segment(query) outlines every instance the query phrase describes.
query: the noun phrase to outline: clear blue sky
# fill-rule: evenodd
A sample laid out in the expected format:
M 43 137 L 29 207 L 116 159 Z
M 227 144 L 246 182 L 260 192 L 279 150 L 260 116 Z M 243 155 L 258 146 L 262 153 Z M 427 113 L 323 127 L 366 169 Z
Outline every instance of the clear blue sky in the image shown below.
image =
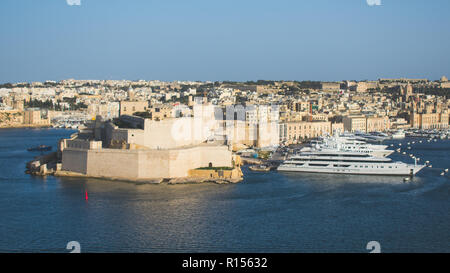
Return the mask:
M 435 81 L 443 75 L 450 76 L 450 0 L 382 0 L 382 6 L 369 6 L 365 0 L 134 0 L 81 0 L 81 6 L 69 6 L 65 0 L 0 0 L 0 82 L 59 80 L 69 78 L 82 79 L 209 80 L 338 80 L 349 79 L 360 80 L 387 77 L 425 77 Z

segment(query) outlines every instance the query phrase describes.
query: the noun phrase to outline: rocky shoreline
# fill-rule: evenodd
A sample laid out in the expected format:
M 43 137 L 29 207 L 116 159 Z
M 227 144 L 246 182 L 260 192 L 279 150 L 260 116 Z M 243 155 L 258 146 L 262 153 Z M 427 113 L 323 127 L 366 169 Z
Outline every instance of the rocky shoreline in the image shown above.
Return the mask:
M 78 173 L 71 172 L 65 171 L 55 171 L 46 175 L 52 175 L 56 177 L 87 178 L 101 179 L 104 180 L 115 181 L 130 182 L 138 184 L 167 184 L 171 185 L 184 184 L 214 183 L 217 184 L 233 184 L 241 182 L 243 180 L 242 178 L 238 179 L 223 179 L 201 178 L 196 177 L 174 178 L 147 179 L 130 179 L 111 177 L 95 176 L 91 176 Z

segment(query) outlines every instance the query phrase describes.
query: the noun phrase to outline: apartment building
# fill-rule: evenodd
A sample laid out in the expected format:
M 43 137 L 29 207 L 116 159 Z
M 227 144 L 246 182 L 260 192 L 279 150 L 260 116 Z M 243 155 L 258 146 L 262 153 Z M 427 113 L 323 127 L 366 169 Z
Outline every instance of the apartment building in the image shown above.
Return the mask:
M 315 121 L 311 122 L 305 121 L 300 122 L 286 122 L 280 124 L 280 141 L 289 144 L 297 143 L 307 139 L 315 138 L 321 136 L 332 133 L 332 126 L 331 122 L 325 121 Z
M 350 132 L 354 132 L 358 131 L 362 132 L 366 132 L 367 127 L 366 126 L 366 117 L 364 116 L 354 116 L 350 115 L 352 116 L 344 116 L 342 121 L 343 121 L 344 126 L 344 130 Z

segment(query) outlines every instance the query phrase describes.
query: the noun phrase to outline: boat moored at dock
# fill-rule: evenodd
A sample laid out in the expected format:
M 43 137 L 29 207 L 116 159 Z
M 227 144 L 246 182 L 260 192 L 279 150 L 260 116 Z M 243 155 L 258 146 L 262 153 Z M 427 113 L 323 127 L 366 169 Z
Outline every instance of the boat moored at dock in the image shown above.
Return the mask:
M 50 151 L 52 150 L 52 146 L 42 145 L 38 145 L 40 146 L 32 147 L 28 148 L 27 151 L 39 151 L 41 152 L 46 151 Z
M 415 164 L 409 164 L 401 162 L 395 162 L 389 158 L 377 157 L 367 154 L 362 154 L 353 152 L 321 150 L 319 151 L 305 152 L 292 156 L 280 165 L 277 170 L 284 172 L 296 172 L 319 173 L 365 175 L 388 175 L 411 176 L 415 175 L 426 166 L 424 165 L 418 165 L 416 159 Z

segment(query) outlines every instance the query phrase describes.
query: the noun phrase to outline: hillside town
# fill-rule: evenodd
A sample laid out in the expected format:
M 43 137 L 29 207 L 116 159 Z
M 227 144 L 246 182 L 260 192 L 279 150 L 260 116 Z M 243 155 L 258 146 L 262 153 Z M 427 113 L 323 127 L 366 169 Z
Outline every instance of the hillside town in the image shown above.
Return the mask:
M 7 84 L 0 85 L 0 128 L 17 127 L 60 127 L 77 129 L 87 121 L 100 117 L 104 120 L 118 121 L 120 116 L 138 116 L 156 121 L 177 118 L 192 114 L 188 113 L 197 104 L 214 106 L 216 112 L 226 113 L 228 108 L 233 107 L 235 112 L 243 113 L 231 117 L 224 114 L 215 114 L 213 119 L 222 125 L 222 131 L 226 132 L 226 124 L 230 124 L 230 118 L 234 123 L 234 131 L 243 129 L 242 137 L 235 143 L 253 147 L 300 143 L 309 139 L 339 131 L 356 132 L 384 132 L 392 130 L 415 128 L 420 129 L 447 129 L 449 125 L 450 83 L 444 75 L 440 80 L 432 81 L 425 79 L 380 79 L 376 81 L 358 81 L 324 82 L 302 81 L 212 82 L 194 82 L 182 81 L 168 82 L 156 81 L 70 80 Z M 277 129 L 263 132 L 258 124 L 268 124 Z

